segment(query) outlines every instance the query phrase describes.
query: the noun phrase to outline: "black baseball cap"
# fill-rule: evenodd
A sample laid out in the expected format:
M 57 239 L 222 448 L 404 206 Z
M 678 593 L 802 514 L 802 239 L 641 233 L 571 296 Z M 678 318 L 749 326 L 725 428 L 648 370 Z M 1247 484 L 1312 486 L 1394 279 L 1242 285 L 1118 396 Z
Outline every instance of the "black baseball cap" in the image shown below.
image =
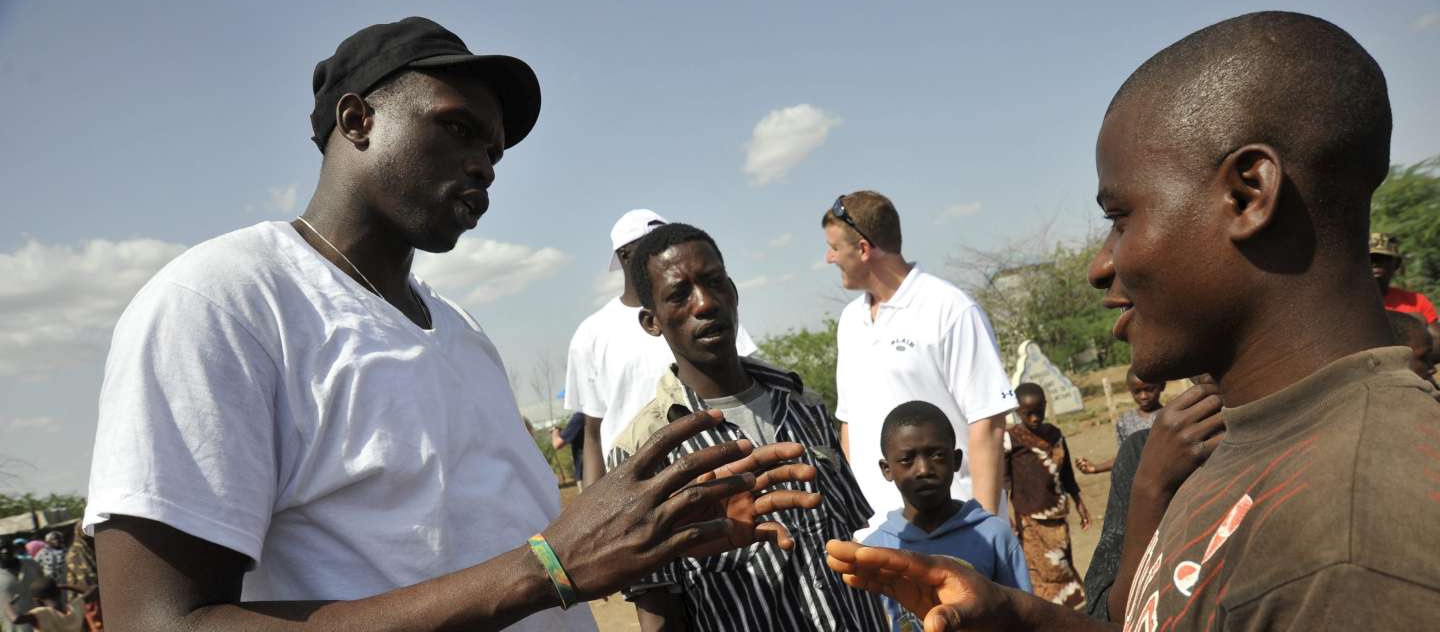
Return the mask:
M 474 55 L 457 35 L 431 20 L 420 17 L 409 17 L 397 22 L 372 25 L 361 30 L 342 41 L 334 54 L 316 65 L 312 81 L 315 103 L 311 118 L 314 140 L 322 153 L 335 123 L 335 109 L 340 98 L 347 93 L 364 94 L 384 78 L 401 69 L 454 69 L 470 73 L 485 80 L 493 89 L 501 102 L 507 149 L 518 143 L 534 128 L 539 113 L 541 98 L 538 80 L 532 69 L 520 59 L 503 55 Z

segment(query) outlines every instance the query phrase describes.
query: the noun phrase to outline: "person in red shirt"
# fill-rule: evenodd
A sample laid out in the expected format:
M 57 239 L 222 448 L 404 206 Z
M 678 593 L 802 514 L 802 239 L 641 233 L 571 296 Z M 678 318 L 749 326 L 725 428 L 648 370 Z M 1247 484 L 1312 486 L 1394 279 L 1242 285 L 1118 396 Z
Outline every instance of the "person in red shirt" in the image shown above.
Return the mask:
M 1419 315 L 1430 328 L 1434 329 L 1440 317 L 1431 301 L 1421 293 L 1408 291 L 1391 285 L 1394 276 L 1402 266 L 1403 260 L 1399 247 L 1399 238 L 1387 233 L 1371 232 L 1369 250 L 1372 274 L 1378 285 L 1384 299 L 1385 308 L 1389 310 Z

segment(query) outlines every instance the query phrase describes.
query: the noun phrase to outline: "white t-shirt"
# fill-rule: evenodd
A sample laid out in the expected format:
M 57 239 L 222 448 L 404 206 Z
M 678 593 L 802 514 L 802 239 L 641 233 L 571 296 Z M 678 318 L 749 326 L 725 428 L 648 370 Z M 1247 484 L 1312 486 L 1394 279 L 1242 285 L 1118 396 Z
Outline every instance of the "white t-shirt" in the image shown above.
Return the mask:
M 837 418 L 848 423 L 852 468 L 862 490 L 875 512 L 870 528 L 857 534 L 857 541 L 884 521 L 890 511 L 903 508 L 903 500 L 894 484 L 885 480 L 879 469 L 881 427 L 886 416 L 899 404 L 914 400 L 928 401 L 942 410 L 955 428 L 958 448 L 968 449 L 968 424 L 1015 409 L 1015 398 L 986 314 L 968 295 L 947 281 L 921 271 L 919 264 L 914 266 L 890 300 L 881 304 L 872 322 L 868 292 L 847 305 L 838 321 Z M 972 498 L 968 450 L 952 484 L 952 497 L 965 501 Z
M 616 437 L 644 406 L 654 399 L 656 385 L 662 373 L 676 360 L 663 337 L 649 335 L 639 324 L 640 307 L 627 307 L 616 296 L 581 323 L 572 338 L 568 353 L 564 407 L 601 420 L 601 445 L 604 455 L 612 449 Z M 737 331 L 736 346 L 740 355 L 748 356 L 756 350 L 756 345 L 742 325 Z
M 473 318 L 417 280 L 411 280 L 432 314 L 434 329 L 424 330 L 321 257 L 285 222 L 267 222 L 199 244 L 166 266 L 140 290 L 117 323 L 105 372 L 85 523 L 87 531 L 115 514 L 148 518 L 246 555 L 255 563 L 243 582 L 243 600 L 347 600 L 368 597 L 466 568 L 515 548 L 559 515 L 556 479 L 523 425 L 498 352 Z M 517 630 L 596 630 L 588 608 L 542 611 L 514 625 Z

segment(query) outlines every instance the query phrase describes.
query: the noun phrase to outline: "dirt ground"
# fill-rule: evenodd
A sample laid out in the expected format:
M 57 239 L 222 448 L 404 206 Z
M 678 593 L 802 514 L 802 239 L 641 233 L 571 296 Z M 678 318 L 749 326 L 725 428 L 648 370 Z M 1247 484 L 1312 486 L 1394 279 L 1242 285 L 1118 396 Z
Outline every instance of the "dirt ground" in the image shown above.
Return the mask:
M 1103 393 L 1102 379 L 1109 378 L 1116 410 L 1121 412 L 1135 406 L 1124 386 L 1124 367 L 1114 367 L 1075 378 L 1076 385 L 1082 389 L 1086 406 L 1084 411 L 1063 416 L 1056 421 L 1065 432 L 1074 458 L 1087 457 L 1094 463 L 1113 457 L 1116 447 L 1115 435 Z M 1110 481 L 1109 473 L 1087 475 L 1077 472 L 1083 498 L 1093 521 L 1088 530 L 1080 530 L 1078 517 L 1072 512 L 1070 519 L 1073 554 L 1076 566 L 1082 575 L 1088 566 L 1103 523 Z M 601 632 L 639 632 L 634 607 L 616 594 L 607 600 L 591 602 L 590 606 Z M 1165 401 L 1182 391 L 1183 385 L 1173 382 L 1165 393 Z M 562 501 L 567 502 L 574 496 L 574 487 L 562 488 Z

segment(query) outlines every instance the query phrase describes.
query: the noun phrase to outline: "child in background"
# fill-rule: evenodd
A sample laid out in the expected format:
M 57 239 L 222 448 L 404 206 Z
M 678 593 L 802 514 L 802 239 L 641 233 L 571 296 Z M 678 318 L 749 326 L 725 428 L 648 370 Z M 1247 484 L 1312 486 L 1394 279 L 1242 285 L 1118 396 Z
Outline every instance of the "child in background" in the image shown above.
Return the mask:
M 1147 382 L 1137 377 L 1132 368 L 1127 371 L 1126 379 L 1127 387 L 1138 408 L 1124 412 L 1116 421 L 1117 449 L 1131 435 L 1138 431 L 1150 428 L 1157 412 L 1161 409 L 1161 396 L 1166 386 L 1165 382 Z M 1083 457 L 1076 460 L 1076 468 L 1087 474 L 1096 474 L 1111 471 L 1114 465 L 1115 457 L 1098 464 L 1093 464 Z
M 910 401 L 894 408 L 884 420 L 881 431 L 881 458 L 879 466 L 886 480 L 895 483 L 904 501 L 904 508 L 892 511 L 885 522 L 863 542 L 868 546 L 881 546 L 950 557 L 961 561 L 997 583 L 1027 591 L 1031 589 L 1024 553 L 1005 521 L 985 511 L 976 500 L 958 501 L 950 496 L 950 484 L 963 459 L 963 452 L 956 448 L 956 435 L 952 423 L 938 407 L 924 401 Z M 919 618 L 887 598 L 886 603 L 894 632 L 919 632 L 921 627 Z
M 1072 560 L 1069 532 L 1066 520 L 1072 498 L 1078 512 L 1082 529 L 1088 529 L 1090 519 L 1071 467 L 1068 447 L 1059 428 L 1045 422 L 1047 400 L 1043 389 L 1035 383 L 1023 383 L 1015 388 L 1018 407 L 1016 412 L 1022 423 L 1009 427 L 1005 440 L 1006 453 L 1005 462 L 1007 487 L 1015 517 L 1015 524 L 1026 559 L 1034 594 L 1051 602 L 1079 609 L 1085 602 L 1084 591 Z

